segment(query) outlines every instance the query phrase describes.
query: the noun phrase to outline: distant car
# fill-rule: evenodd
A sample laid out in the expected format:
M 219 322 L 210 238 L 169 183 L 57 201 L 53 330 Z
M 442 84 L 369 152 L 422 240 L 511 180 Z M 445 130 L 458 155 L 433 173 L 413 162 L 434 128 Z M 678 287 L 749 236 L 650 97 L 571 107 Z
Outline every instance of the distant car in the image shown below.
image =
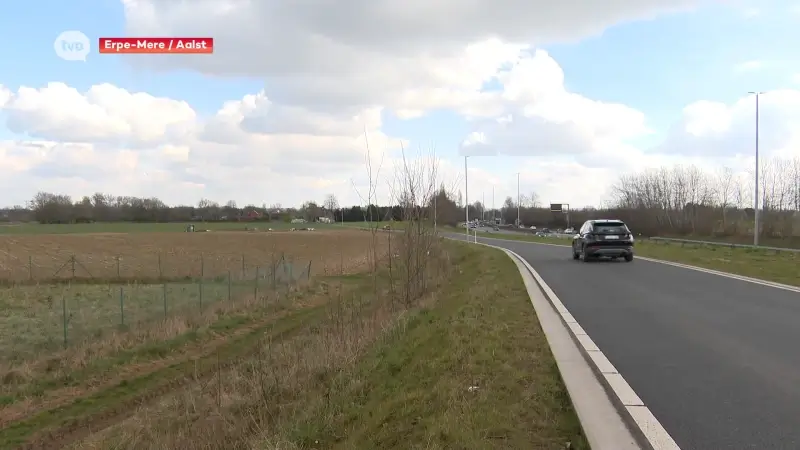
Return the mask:
M 545 237 L 548 236 L 553 233 L 552 232 L 551 230 L 547 228 L 544 228 L 540 230 L 534 235 L 541 237 Z
M 564 229 L 564 234 L 575 234 L 575 229 L 570 227 L 565 230 Z
M 573 259 L 588 262 L 593 258 L 602 257 L 609 257 L 613 260 L 622 257 L 627 263 L 634 260 L 634 239 L 630 230 L 622 220 L 598 219 L 585 222 L 572 240 L 572 253 Z

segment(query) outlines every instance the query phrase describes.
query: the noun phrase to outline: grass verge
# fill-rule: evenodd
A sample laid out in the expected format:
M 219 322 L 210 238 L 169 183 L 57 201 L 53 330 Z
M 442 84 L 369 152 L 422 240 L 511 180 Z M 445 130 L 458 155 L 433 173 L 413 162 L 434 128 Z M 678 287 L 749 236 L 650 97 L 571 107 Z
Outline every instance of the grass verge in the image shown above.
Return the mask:
M 407 320 L 402 333 L 394 333 L 370 351 L 353 370 L 342 372 L 333 382 L 332 395 L 312 405 L 288 427 L 290 441 L 302 448 L 316 444 L 320 448 L 343 449 L 392 449 L 396 448 L 443 449 L 588 449 L 567 393 L 516 266 L 503 252 L 483 247 L 470 247 L 457 262 L 458 273 L 432 304 L 419 310 Z

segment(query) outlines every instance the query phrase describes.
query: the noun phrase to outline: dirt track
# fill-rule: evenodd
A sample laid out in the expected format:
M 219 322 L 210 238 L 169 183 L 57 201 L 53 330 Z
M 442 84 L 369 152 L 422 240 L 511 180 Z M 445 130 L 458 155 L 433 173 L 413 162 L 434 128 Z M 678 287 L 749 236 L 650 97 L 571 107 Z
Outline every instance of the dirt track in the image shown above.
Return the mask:
M 71 257 L 75 256 L 74 273 L 76 277 L 104 279 L 120 277 L 128 278 L 189 277 L 226 275 L 230 270 L 234 275 L 242 272 L 242 266 L 251 271 L 257 266 L 264 268 L 275 264 L 283 256 L 299 265 L 306 265 L 311 261 L 313 274 L 355 273 L 367 266 L 371 234 L 357 230 L 337 230 L 333 231 L 171 233 L 29 235 L 0 236 L 0 280 L 46 280 L 54 278 L 69 278 L 73 276 Z M 377 239 L 386 240 L 381 233 Z

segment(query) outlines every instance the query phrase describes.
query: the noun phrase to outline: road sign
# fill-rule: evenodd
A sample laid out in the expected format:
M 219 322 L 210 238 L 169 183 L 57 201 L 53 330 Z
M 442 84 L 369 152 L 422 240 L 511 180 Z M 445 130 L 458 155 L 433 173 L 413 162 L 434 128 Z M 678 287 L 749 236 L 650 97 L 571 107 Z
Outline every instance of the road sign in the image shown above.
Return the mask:
M 551 203 L 550 206 L 550 210 L 553 212 L 562 212 L 563 210 L 563 205 L 561 204 Z

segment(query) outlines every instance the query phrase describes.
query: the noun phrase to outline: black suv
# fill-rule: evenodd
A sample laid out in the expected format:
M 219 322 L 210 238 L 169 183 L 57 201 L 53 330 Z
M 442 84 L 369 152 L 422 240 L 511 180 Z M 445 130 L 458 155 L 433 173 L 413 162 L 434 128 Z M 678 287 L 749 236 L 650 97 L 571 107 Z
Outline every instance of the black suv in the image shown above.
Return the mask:
M 622 257 L 628 262 L 632 261 L 634 257 L 633 247 L 634 240 L 631 232 L 624 222 L 617 220 L 590 220 L 584 223 L 572 240 L 572 249 L 573 259 L 586 262 L 595 257 L 608 257 L 615 259 Z

